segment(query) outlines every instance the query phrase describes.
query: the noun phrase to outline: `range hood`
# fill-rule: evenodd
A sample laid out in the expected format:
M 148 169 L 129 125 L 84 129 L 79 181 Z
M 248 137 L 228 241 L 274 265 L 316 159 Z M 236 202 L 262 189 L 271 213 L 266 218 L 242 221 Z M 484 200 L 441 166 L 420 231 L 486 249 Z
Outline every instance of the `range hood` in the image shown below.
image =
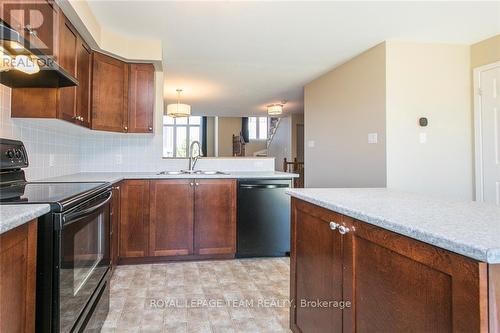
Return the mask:
M 0 83 L 13 88 L 52 88 L 77 86 L 78 82 L 75 78 L 56 63 L 53 57 L 45 54 L 41 50 L 30 48 L 26 49 L 27 41 L 18 32 L 11 28 L 4 22 L 0 20 Z

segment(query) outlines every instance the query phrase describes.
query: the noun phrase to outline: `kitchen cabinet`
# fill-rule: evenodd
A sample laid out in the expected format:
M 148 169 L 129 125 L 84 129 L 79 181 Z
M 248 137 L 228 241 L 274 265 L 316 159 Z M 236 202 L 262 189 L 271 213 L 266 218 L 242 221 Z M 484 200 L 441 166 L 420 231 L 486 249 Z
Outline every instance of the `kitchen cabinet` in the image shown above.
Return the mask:
M 204 179 L 195 181 L 194 230 L 195 253 L 199 255 L 232 254 L 236 253 L 236 181 L 225 179 Z
M 76 76 L 80 84 L 76 88 L 76 107 L 75 118 L 82 125 L 88 128 L 91 126 L 91 102 L 92 58 L 92 51 L 88 45 L 81 39 L 78 39 L 77 48 L 77 69 Z
M 75 77 L 77 72 L 77 47 L 79 43 L 79 39 L 78 34 L 69 21 L 64 15 L 60 15 L 58 42 L 59 46 L 58 59 L 59 65 L 65 69 L 70 74 Z M 77 87 L 67 87 L 65 88 L 57 89 L 58 99 L 58 103 L 57 107 L 58 111 L 58 118 L 72 122 L 77 121 L 76 115 Z
M 57 61 L 58 52 L 54 42 L 57 40 L 57 29 L 59 10 L 53 1 L 47 1 L 43 0 L 37 1 L 9 0 L 0 0 L 0 17 L 11 27 L 21 34 L 21 35 L 28 43 L 27 47 L 39 49 L 49 55 L 54 55 Z
M 111 216 L 110 241 L 111 247 L 110 251 L 111 257 L 111 263 L 113 270 L 117 264 L 118 260 L 119 241 L 119 237 L 120 229 L 119 231 L 120 221 L 120 204 L 121 192 L 120 183 L 112 185 L 112 197 L 110 214 Z
M 0 332 L 18 333 L 31 332 L 35 332 L 35 305 L 36 283 L 36 255 L 37 233 L 37 223 L 35 220 L 6 232 L 0 236 Z
M 295 310 L 290 312 L 292 329 L 296 332 L 342 332 L 342 312 L 332 307 L 318 308 L 302 306 L 301 301 L 326 300 L 342 300 L 342 259 L 341 238 L 340 234 L 332 232 L 329 225 L 330 221 L 339 219 L 339 215 L 329 211 L 308 205 L 296 204 L 293 211 L 291 236 L 293 241 L 291 266 L 293 287 L 291 299 L 297 301 Z
M 122 183 L 121 188 L 120 214 L 119 239 L 119 258 L 126 258 L 145 257 L 148 253 L 149 214 L 149 181 L 145 180 L 127 180 Z
M 194 203 L 193 196 L 194 180 L 186 179 L 180 179 L 178 180 L 159 180 L 151 181 L 150 190 L 150 227 L 149 242 L 150 246 L 149 251 L 149 256 L 165 256 L 188 255 L 193 254 L 193 223 Z
M 146 133 L 153 132 L 154 97 L 154 66 L 151 64 L 130 64 L 129 71 L 129 83 L 128 106 L 128 132 L 133 133 Z
M 128 114 L 127 103 L 129 66 L 124 62 L 104 54 L 93 52 L 92 93 L 92 129 L 98 130 L 118 132 L 128 132 Z
M 296 306 L 307 300 L 321 300 L 350 302 L 343 310 L 338 307 L 326 308 L 304 308 L 299 306 L 292 308 L 290 315 L 292 332 L 366 332 L 484 332 L 488 331 L 487 296 L 487 279 L 486 264 L 459 255 L 316 206 L 294 198 L 292 204 L 291 299 L 296 299 Z
M 118 262 L 127 263 L 149 262 L 161 260 L 169 260 L 219 258 L 229 258 L 234 257 L 236 249 L 236 181 L 232 179 L 209 180 L 189 179 L 171 179 L 167 180 L 124 180 L 121 190 L 120 249 Z
M 91 67 L 91 51 L 73 26 L 59 9 L 57 29 L 58 33 L 53 38 L 57 41 L 53 44 L 58 52 L 55 52 L 58 63 L 70 74 L 75 77 L 79 82 L 79 86 L 75 87 L 53 88 L 12 88 L 11 115 L 15 118 L 55 118 L 65 120 L 81 126 L 90 127 L 90 89 Z

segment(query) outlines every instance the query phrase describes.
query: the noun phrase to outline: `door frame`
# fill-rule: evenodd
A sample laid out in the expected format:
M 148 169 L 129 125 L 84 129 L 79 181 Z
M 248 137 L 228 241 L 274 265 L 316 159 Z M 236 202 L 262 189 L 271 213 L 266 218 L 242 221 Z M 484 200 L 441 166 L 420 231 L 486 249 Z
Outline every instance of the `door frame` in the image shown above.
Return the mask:
M 477 67 L 473 69 L 473 100 L 474 126 L 474 131 L 475 169 L 475 197 L 476 201 L 484 202 L 484 186 L 483 163 L 482 159 L 483 155 L 482 144 L 482 122 L 481 97 L 480 90 L 481 88 L 480 83 L 481 73 L 483 72 L 500 66 L 500 60 L 489 64 Z

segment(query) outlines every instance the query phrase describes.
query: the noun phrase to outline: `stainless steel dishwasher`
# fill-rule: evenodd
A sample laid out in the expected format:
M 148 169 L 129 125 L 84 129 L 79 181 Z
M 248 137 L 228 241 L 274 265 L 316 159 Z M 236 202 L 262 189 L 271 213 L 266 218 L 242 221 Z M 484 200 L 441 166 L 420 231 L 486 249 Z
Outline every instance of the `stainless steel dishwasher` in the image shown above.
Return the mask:
M 290 198 L 285 192 L 287 188 L 291 187 L 291 179 L 243 179 L 238 181 L 237 214 L 237 257 L 263 257 L 284 256 L 289 254 L 290 248 Z

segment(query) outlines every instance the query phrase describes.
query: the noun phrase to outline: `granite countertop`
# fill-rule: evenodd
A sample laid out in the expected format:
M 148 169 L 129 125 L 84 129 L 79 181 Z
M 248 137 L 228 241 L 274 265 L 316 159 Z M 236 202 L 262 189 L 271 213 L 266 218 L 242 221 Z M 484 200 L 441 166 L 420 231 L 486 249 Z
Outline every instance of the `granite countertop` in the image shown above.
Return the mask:
M 205 175 L 196 174 L 196 175 L 183 174 L 177 175 L 158 175 L 158 172 L 92 172 L 88 173 L 84 172 L 39 180 L 36 181 L 47 182 L 104 182 L 115 183 L 124 179 L 183 179 L 187 178 L 208 179 L 255 179 L 278 178 L 294 178 L 300 176 L 297 174 L 274 171 L 251 172 L 231 171 L 227 171 L 227 174 Z
M 47 204 L 23 204 L 19 205 L 0 205 L 0 235 L 6 232 L 30 221 L 49 212 L 51 207 Z
M 408 193 L 387 189 L 312 189 L 290 189 L 286 192 L 292 196 L 351 217 L 386 229 L 442 248 L 477 260 L 493 264 L 500 264 L 500 207 L 494 205 L 475 202 L 464 202 L 447 200 L 435 197 Z

